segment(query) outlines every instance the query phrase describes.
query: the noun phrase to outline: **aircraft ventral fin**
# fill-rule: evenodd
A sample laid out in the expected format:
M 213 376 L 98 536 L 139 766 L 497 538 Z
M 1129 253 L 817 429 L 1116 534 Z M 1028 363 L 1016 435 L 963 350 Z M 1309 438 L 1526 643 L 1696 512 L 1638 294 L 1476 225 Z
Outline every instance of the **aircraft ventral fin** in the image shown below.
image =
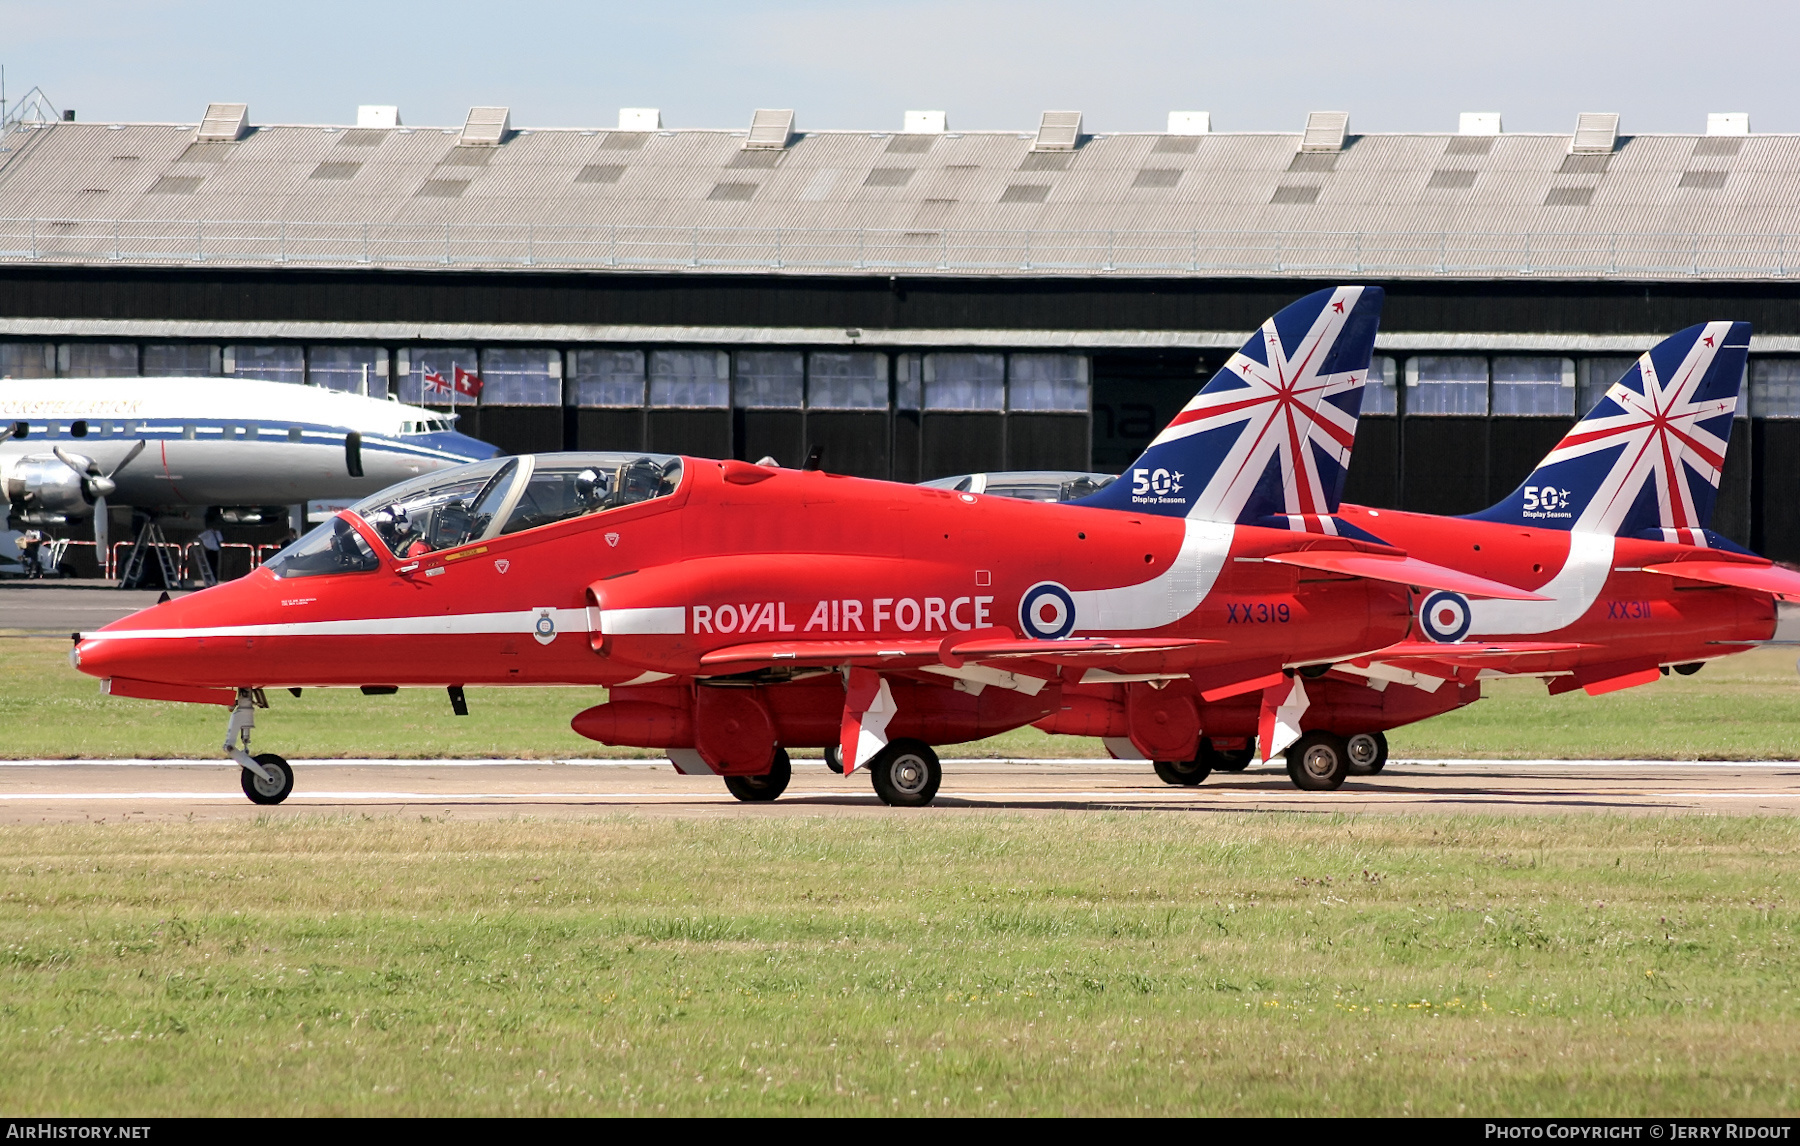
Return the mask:
M 1472 597 L 1527 601 L 1545 601 L 1549 598 L 1502 583 L 1402 555 L 1339 550 L 1308 549 L 1265 556 L 1264 561 L 1388 582 L 1456 592 Z

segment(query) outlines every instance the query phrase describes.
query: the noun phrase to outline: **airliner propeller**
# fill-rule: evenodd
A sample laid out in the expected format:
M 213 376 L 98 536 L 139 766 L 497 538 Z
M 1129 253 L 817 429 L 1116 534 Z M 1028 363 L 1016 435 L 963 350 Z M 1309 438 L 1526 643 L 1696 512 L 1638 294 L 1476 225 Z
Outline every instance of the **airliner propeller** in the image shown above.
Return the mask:
M 120 462 L 109 472 L 103 472 L 97 462 L 87 459 L 85 467 L 58 446 L 53 448 L 54 455 L 81 476 L 83 494 L 94 506 L 93 524 L 96 555 L 102 569 L 106 568 L 109 539 L 109 520 L 106 498 L 117 491 L 115 477 L 132 462 L 146 447 L 146 441 L 140 438 Z

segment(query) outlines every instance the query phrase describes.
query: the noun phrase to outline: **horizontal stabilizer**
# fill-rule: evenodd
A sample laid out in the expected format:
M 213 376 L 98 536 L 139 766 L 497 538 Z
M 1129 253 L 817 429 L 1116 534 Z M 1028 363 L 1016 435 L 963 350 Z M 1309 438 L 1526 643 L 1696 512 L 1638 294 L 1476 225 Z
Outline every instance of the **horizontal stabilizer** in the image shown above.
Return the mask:
M 1264 561 L 1424 588 L 1454 591 L 1472 597 L 1527 601 L 1543 601 L 1549 598 L 1502 583 L 1433 564 L 1412 557 L 1341 550 L 1305 550 L 1265 556 Z
M 1787 601 L 1800 601 L 1800 574 L 1778 566 L 1741 562 L 1706 560 L 1693 560 L 1645 566 L 1643 571 L 1684 579 L 1765 592 Z

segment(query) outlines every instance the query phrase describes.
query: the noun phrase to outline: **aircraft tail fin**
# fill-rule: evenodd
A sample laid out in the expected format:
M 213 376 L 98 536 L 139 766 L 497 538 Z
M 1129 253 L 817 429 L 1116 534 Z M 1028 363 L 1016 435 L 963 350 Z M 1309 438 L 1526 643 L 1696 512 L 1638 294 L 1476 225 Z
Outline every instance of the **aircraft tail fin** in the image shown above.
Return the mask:
M 1665 339 L 1639 358 L 1512 494 L 1473 519 L 1546 528 L 1736 548 L 1706 528 L 1714 505 L 1745 370 L 1751 324 L 1719 321 L 1692 326 Z
M 1302 531 L 1335 533 L 1348 527 L 1332 521 L 1341 496 L 1385 292 L 1375 286 L 1341 286 L 1315 292 L 1285 307 L 1263 324 L 1156 438 L 1120 479 L 1078 504 L 1227 523 L 1259 524 Z

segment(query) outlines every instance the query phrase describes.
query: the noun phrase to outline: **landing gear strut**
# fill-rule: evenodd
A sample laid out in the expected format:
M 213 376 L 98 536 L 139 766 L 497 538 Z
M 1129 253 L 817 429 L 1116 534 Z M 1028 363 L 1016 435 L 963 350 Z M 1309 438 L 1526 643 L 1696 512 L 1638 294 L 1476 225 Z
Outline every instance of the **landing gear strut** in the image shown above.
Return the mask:
M 252 802 L 261 805 L 274 805 L 283 802 L 291 792 L 293 784 L 292 769 L 281 756 L 271 753 L 250 756 L 251 734 L 255 722 L 254 713 L 257 707 L 268 707 L 260 689 L 239 688 L 236 693 L 236 702 L 232 710 L 223 747 L 226 754 L 240 765 L 243 791 Z

